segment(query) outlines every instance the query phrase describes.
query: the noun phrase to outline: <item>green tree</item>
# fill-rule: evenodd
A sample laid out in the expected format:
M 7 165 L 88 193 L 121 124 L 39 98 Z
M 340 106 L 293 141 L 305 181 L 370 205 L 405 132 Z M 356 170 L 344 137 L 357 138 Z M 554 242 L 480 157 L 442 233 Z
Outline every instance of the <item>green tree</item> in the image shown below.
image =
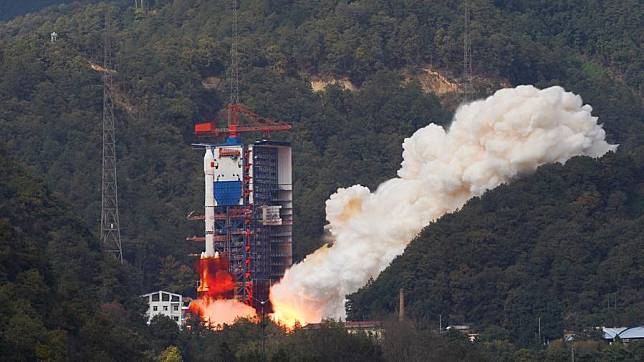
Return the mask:
M 175 344 L 178 338 L 180 330 L 178 325 L 173 319 L 160 314 L 153 317 L 151 321 L 149 327 L 151 335 L 157 339 L 160 346 L 164 347 L 170 345 Z
M 157 361 L 162 362 L 182 362 L 183 360 L 180 350 L 175 346 L 168 346 L 165 350 L 164 349 L 158 357 L 157 356 Z

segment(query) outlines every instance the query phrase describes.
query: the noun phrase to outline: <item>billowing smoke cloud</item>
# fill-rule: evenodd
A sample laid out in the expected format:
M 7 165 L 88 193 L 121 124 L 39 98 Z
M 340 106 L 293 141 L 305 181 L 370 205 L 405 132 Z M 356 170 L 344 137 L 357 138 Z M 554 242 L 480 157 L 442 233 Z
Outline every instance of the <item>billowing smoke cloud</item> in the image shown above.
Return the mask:
M 469 199 L 523 174 L 532 172 L 540 165 L 557 162 L 562 163 L 577 155 L 599 157 L 618 148 L 605 142 L 605 132 L 591 114 L 592 108 L 588 105 L 583 105 L 580 97 L 557 86 L 541 90 L 532 86 L 521 86 L 514 88 L 500 90 L 488 98 L 460 106 L 449 129 L 433 124 L 420 129 L 403 143 L 403 161 L 397 177 L 382 183 L 375 192 L 359 185 L 338 189 L 326 203 L 328 228 L 335 241 L 331 247 L 323 247 L 287 271 L 282 281 L 271 289 L 271 300 L 276 312 L 274 317 L 287 325 L 297 319 L 303 323 L 320 321 L 323 317 L 342 318 L 345 314 L 344 305 L 345 295 L 355 292 L 372 277 L 376 277 L 426 225 L 448 212 L 458 209 Z
M 213 256 L 200 258 L 195 266 L 200 278 L 199 286 L 197 290 L 198 294 L 198 298 L 193 300 L 189 305 L 189 309 L 193 316 L 197 316 L 211 327 L 215 329 L 219 329 L 225 324 L 233 324 L 237 318 L 250 318 L 256 316 L 255 309 L 239 301 L 232 299 L 235 282 L 233 275 L 229 271 L 229 260 L 215 252 Z

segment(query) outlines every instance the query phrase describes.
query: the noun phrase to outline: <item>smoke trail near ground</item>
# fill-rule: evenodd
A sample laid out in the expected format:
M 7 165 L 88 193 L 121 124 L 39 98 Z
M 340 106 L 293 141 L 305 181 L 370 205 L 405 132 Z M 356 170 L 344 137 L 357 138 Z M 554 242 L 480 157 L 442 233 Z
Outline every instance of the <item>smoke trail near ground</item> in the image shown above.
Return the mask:
M 190 309 L 199 315 L 201 320 L 214 329 L 221 329 L 224 324 L 231 325 L 238 319 L 243 318 L 249 319 L 257 316 L 254 308 L 248 305 L 233 299 L 224 299 L 212 300 L 201 298 L 195 300 L 190 304 Z
M 532 172 L 540 165 L 557 162 L 562 163 L 577 155 L 599 157 L 618 148 L 605 142 L 605 132 L 591 114 L 592 108 L 583 104 L 580 97 L 557 86 L 541 90 L 532 86 L 521 86 L 514 88 L 500 90 L 488 98 L 460 106 L 449 129 L 433 124 L 420 129 L 403 143 L 403 161 L 397 177 L 384 182 L 373 193 L 367 188 L 359 185 L 338 189 L 326 203 L 326 215 L 329 230 L 335 241 L 331 247 L 324 246 L 288 270 L 282 280 L 271 289 L 271 300 L 275 311 L 274 318 L 287 325 L 292 325 L 296 319 L 302 323 L 317 322 L 326 317 L 341 318 L 345 316 L 344 303 L 345 295 L 355 292 L 372 277 L 376 277 L 427 224 L 443 215 L 462 207 L 466 201 L 506 182 L 517 176 Z
M 233 324 L 237 318 L 250 318 L 256 316 L 255 309 L 247 305 L 232 298 L 235 285 L 235 281 L 233 276 L 229 271 L 230 264 L 228 258 L 215 253 L 213 257 L 202 257 L 196 263 L 195 268 L 200 277 L 199 287 L 197 289 L 198 297 L 191 302 L 189 306 L 190 313 L 194 316 L 198 316 L 201 321 L 205 322 L 211 327 L 215 329 L 219 329 L 225 324 Z

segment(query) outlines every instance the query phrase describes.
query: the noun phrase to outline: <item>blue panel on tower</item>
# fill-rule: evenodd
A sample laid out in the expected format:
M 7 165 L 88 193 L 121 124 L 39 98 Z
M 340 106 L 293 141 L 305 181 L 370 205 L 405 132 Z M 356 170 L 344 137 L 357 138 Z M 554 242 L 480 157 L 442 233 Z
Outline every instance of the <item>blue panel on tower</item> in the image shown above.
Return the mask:
M 214 193 L 216 202 L 218 206 L 226 206 L 239 205 L 240 200 L 242 196 L 242 182 L 237 180 L 235 181 L 218 181 L 214 183 Z

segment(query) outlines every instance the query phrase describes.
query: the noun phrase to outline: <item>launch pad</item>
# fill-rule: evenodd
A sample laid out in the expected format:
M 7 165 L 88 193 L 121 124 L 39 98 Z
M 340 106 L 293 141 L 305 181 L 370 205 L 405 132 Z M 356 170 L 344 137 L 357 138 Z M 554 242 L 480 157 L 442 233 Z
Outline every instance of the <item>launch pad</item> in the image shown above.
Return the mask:
M 292 235 L 293 213 L 292 174 L 292 157 L 290 143 L 264 140 L 244 144 L 239 136 L 240 132 L 261 132 L 266 134 L 272 131 L 288 130 L 291 126 L 286 123 L 260 117 L 239 104 L 230 104 L 228 108 L 228 128 L 217 128 L 215 121 L 195 124 L 195 135 L 204 137 L 225 138 L 224 143 L 201 143 L 192 145 L 205 150 L 204 157 L 205 192 L 204 204 L 205 212 L 203 217 L 192 217 L 192 219 L 204 220 L 205 236 L 189 238 L 193 240 L 204 241 L 204 250 L 201 254 L 202 259 L 213 258 L 216 254 L 224 256 L 229 262 L 229 271 L 234 279 L 233 298 L 259 310 L 267 307 L 270 286 L 281 279 L 286 269 L 292 265 Z M 239 125 L 243 116 L 246 125 Z M 200 290 L 205 281 L 201 280 Z

